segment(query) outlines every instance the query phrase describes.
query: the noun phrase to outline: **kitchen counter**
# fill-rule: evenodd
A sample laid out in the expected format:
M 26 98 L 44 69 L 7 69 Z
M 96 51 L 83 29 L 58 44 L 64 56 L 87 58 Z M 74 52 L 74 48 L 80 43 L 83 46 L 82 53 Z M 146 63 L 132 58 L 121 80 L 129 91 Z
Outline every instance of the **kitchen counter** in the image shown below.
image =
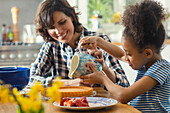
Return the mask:
M 34 43 L 27 44 L 21 43 L 23 44 L 19 43 L 20 44 L 16 43 L 17 44 L 13 43 L 15 44 L 10 44 L 0 45 L 0 66 L 26 66 L 26 67 L 30 66 L 30 64 L 34 62 L 37 56 L 42 45 L 42 44 L 35 43 L 33 44 Z

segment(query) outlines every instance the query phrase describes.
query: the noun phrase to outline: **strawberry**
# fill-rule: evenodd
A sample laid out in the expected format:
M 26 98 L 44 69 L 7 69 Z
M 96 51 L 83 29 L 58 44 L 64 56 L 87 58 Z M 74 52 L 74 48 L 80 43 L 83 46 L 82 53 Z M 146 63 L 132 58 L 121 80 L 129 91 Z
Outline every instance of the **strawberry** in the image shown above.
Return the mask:
M 61 101 L 59 103 L 60 106 L 64 106 L 64 102 L 67 100 L 72 100 L 70 98 L 66 97 L 62 98 L 61 97 Z
M 70 107 L 76 106 L 74 102 L 72 101 L 74 100 L 70 100 L 67 102 L 67 106 Z
M 83 102 L 79 99 L 77 99 L 73 101 L 77 107 L 89 107 L 88 103 Z
M 88 104 L 88 102 L 85 96 L 84 96 L 80 98 L 81 101 Z
M 67 101 L 64 101 L 63 105 L 66 106 L 68 105 L 69 100 L 65 100 Z

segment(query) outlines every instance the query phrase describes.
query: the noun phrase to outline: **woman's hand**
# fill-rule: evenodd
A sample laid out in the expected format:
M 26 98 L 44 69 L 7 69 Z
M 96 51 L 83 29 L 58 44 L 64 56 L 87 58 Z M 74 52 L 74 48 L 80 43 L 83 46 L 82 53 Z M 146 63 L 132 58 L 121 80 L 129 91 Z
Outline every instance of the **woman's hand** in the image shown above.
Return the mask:
M 84 83 L 89 82 L 87 83 L 92 83 L 103 84 L 103 80 L 105 75 L 104 74 L 103 72 L 100 72 L 96 69 L 89 63 L 90 68 L 92 69 L 93 73 L 87 75 L 83 75 L 80 77 L 83 81 Z
M 78 78 L 72 80 L 68 79 L 62 79 L 59 81 L 63 82 L 63 86 L 86 86 L 90 87 L 94 84 L 88 83 L 84 83 L 82 79 Z M 53 82 L 54 82 L 54 81 L 53 80 Z

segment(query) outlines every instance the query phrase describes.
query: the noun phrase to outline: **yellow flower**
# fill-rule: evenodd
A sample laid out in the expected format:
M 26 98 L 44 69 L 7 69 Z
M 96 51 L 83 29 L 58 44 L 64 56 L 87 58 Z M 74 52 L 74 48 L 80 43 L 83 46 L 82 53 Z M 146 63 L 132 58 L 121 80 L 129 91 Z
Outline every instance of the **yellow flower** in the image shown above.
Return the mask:
M 32 110 L 35 111 L 38 109 L 39 111 L 42 107 L 42 101 L 41 100 L 33 102 Z
M 44 89 L 43 88 L 43 87 L 41 83 L 39 82 L 37 82 L 32 88 L 28 95 L 29 95 L 30 99 L 34 101 L 35 100 L 41 98 L 39 96 L 39 92 Z
M 38 111 L 43 107 L 42 105 L 42 101 L 41 101 L 39 96 L 39 92 L 42 87 L 40 83 L 36 83 L 33 87 L 29 93 L 29 96 L 27 97 L 25 97 L 22 95 L 20 93 L 16 88 L 13 88 L 13 93 L 16 97 L 17 104 L 19 104 L 21 108 L 22 111 L 27 112 L 34 112 Z
M 13 88 L 13 94 L 17 96 L 21 95 L 17 88 Z
M 14 102 L 14 100 L 17 105 L 18 103 L 18 112 L 31 113 L 44 113 L 44 109 L 43 102 L 40 98 L 40 92 L 44 90 L 44 89 L 41 83 L 39 82 L 38 82 L 30 89 L 32 90 L 28 93 L 28 97 L 24 97 L 17 89 L 18 88 L 13 88 L 12 92 L 10 92 L 9 87 L 6 85 L 0 85 L 0 102 L 5 103 L 10 102 Z M 63 85 L 62 81 L 61 83 L 59 77 L 55 80 L 54 81 L 56 82 L 53 82 L 52 87 L 48 87 L 47 90 L 47 96 L 50 97 L 50 102 L 59 101 L 61 95 L 59 91 L 59 87 Z
M 59 80 L 62 78 L 57 77 L 54 81 L 56 82 L 53 82 L 52 87 L 48 87 L 47 90 L 47 96 L 50 97 L 49 103 L 50 102 L 58 101 L 57 102 L 60 100 L 61 94 L 59 91 L 59 87 L 63 85 L 63 83 Z
M 14 99 L 10 94 L 10 89 L 9 91 L 10 85 L 8 84 L 4 85 L 0 85 L 0 102 L 2 103 L 13 102 L 14 100 Z
M 15 100 L 13 96 L 11 95 L 9 95 L 9 102 L 15 102 Z
M 21 106 L 21 109 L 26 112 L 26 111 L 30 110 L 33 103 L 31 102 L 29 98 L 20 98 L 20 101 L 19 102 Z
M 9 89 L 5 88 L 6 89 L 2 89 L 2 91 L 0 93 L 0 99 L 2 103 L 6 103 L 9 102 L 9 96 L 8 98 L 9 93 Z

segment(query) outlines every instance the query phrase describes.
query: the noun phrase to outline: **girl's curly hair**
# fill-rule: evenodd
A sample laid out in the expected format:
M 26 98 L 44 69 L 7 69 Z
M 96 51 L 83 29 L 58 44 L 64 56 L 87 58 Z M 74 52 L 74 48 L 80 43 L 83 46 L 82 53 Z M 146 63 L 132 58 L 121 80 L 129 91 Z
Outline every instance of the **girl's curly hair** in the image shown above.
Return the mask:
M 43 37 L 45 41 L 53 41 L 54 39 L 48 34 L 47 29 L 54 24 L 53 15 L 54 12 L 56 11 L 60 11 L 62 12 L 69 17 L 71 17 L 73 19 L 74 31 L 75 32 L 79 32 L 77 33 L 81 32 L 82 28 L 81 24 L 78 19 L 78 14 L 80 13 L 76 13 L 74 8 L 76 7 L 71 7 L 69 3 L 68 4 L 67 0 L 44 0 L 40 5 L 37 11 L 36 17 L 35 18 L 35 22 L 37 25 L 37 33 L 38 33 Z
M 126 9 L 123 15 L 122 19 L 122 23 L 125 27 L 123 34 L 124 37 L 132 39 L 134 44 L 138 47 L 139 50 L 141 50 L 148 46 L 152 47 L 157 51 L 155 52 L 159 53 L 163 43 L 165 39 L 165 31 L 162 22 L 162 20 L 164 17 L 165 16 L 164 9 L 160 3 L 155 1 L 149 0 L 144 0 L 140 3 L 136 3 L 135 5 L 129 5 Z

